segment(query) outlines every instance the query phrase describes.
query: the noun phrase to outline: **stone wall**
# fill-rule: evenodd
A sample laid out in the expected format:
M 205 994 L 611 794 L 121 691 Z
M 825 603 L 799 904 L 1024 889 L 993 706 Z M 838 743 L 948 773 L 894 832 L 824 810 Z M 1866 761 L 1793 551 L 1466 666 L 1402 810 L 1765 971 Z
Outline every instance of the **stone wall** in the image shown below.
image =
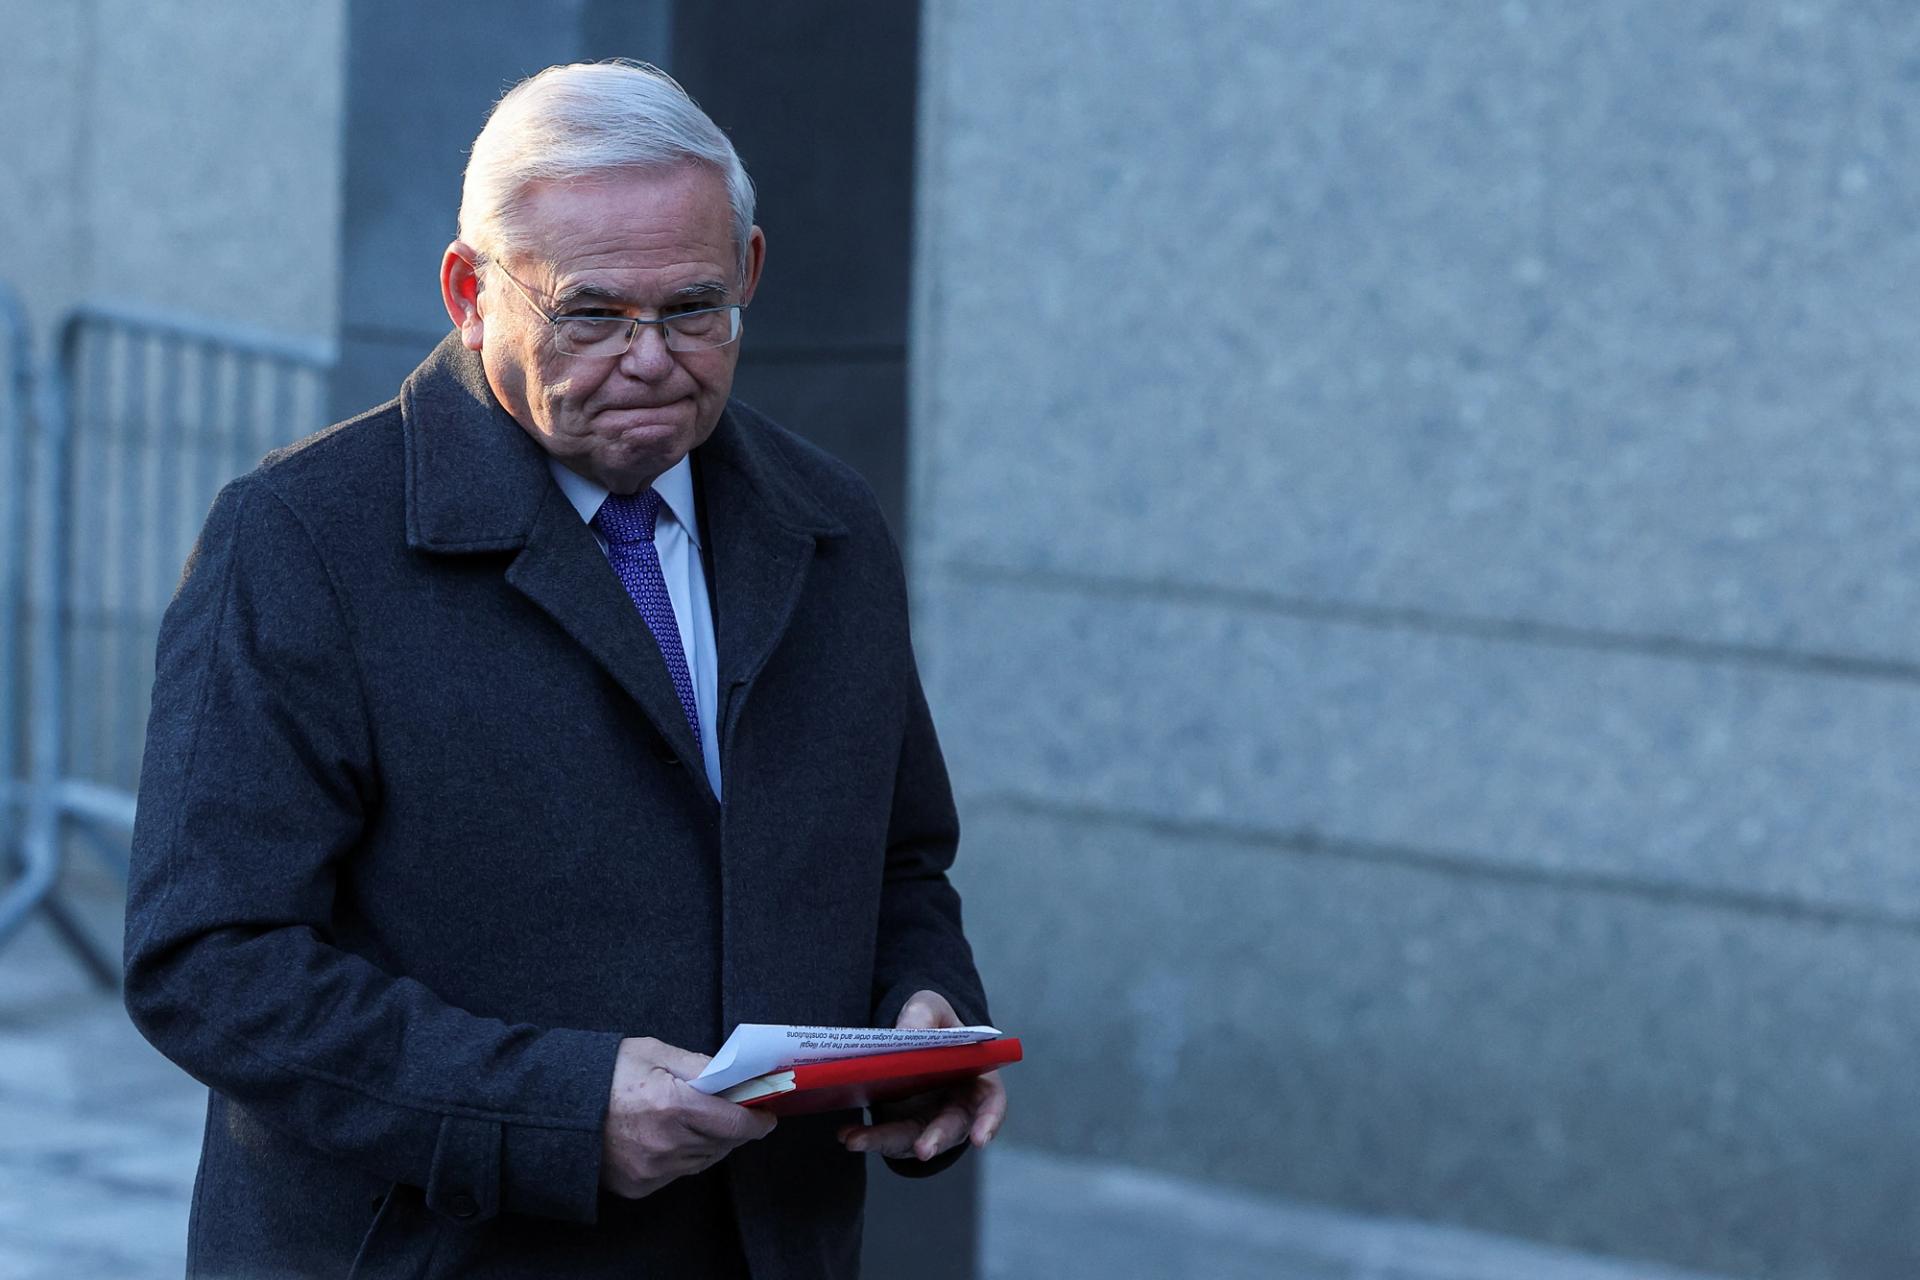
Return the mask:
M 0 274 L 19 289 L 44 340 L 65 309 L 84 298 L 130 302 L 331 342 L 336 330 L 345 0 L 0 0 L 0 220 Z
M 936 0 L 925 8 L 911 506 L 920 645 L 967 823 L 962 887 L 1001 1025 L 1026 1037 L 1032 1060 L 1011 1074 L 1021 1140 L 1356 1208 L 1448 1221 L 1737 1274 L 1904 1278 L 1920 1265 L 1913 1059 L 1920 1046 L 1920 790 L 1920 534 L 1916 267 L 1920 265 L 1920 12 L 1885 3 L 1554 5 L 1294 2 L 1043 6 Z

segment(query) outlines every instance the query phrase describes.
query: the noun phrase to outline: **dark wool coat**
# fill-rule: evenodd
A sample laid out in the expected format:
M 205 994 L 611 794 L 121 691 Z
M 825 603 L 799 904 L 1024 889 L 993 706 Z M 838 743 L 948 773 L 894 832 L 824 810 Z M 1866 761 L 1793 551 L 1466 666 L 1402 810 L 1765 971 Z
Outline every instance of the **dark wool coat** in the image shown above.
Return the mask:
M 477 358 L 450 338 L 408 379 L 398 400 L 273 455 L 218 497 L 163 627 L 139 805 L 127 928 L 127 1007 L 149 1040 L 212 1090 L 190 1228 L 190 1273 L 203 1276 L 704 1276 L 747 1262 L 760 1278 L 855 1275 L 865 1168 L 832 1135 L 848 1114 L 789 1120 L 707 1172 L 630 1203 L 600 1192 L 601 1131 L 618 1041 L 639 1034 L 710 1054 L 737 1022 L 888 1025 L 915 989 L 941 991 L 968 1022 L 988 1017 L 948 878 L 958 823 L 910 648 L 900 559 L 871 492 L 853 471 L 735 401 L 694 458 L 717 630 L 724 805 L 716 801 L 656 644 L 536 445 L 491 397 Z

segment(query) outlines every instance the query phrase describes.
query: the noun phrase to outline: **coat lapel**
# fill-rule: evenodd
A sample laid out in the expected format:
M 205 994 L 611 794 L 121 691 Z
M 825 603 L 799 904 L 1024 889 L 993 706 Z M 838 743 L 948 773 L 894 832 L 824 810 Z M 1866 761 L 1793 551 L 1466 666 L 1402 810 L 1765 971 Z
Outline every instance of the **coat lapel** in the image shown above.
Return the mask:
M 478 358 L 453 334 L 408 378 L 401 395 L 406 444 L 407 540 L 415 550 L 448 555 L 517 551 L 506 572 L 506 582 L 546 612 L 638 705 L 712 799 L 699 753 L 657 645 L 583 522 L 552 479 L 544 452 L 494 399 Z M 783 455 L 780 429 L 736 401 L 730 403 L 709 439 L 696 453 L 704 520 L 712 555 L 722 755 L 749 690 L 793 620 L 818 539 L 847 534 L 806 488 Z
M 846 533 L 802 486 L 778 451 L 776 428 L 739 402 L 731 402 L 711 437 L 697 452 L 714 562 L 715 607 L 722 744 L 727 744 L 752 684 L 790 626 L 819 539 Z
M 544 451 L 494 400 L 477 357 L 460 345 L 456 336 L 448 339 L 409 379 L 401 394 L 407 454 L 407 517 L 409 546 L 435 554 L 518 552 L 505 571 L 506 582 L 549 615 L 640 708 L 712 801 L 700 754 L 656 642 L 582 520 L 551 477 Z
M 507 569 L 505 581 L 545 611 L 611 675 L 618 685 L 635 701 L 711 799 L 702 758 L 656 641 L 579 515 L 549 477 L 548 490 L 524 547 Z

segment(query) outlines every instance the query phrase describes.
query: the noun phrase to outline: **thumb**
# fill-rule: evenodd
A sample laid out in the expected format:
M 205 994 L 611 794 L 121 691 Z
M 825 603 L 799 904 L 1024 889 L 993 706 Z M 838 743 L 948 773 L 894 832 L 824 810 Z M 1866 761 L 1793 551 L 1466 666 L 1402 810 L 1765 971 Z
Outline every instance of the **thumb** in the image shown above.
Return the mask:
M 771 1113 L 759 1108 L 741 1107 L 737 1109 L 743 1113 L 742 1122 L 743 1138 L 749 1141 L 765 1137 L 773 1131 L 777 1124 L 777 1118 Z
M 937 993 L 923 989 L 911 997 L 902 1009 L 896 1021 L 896 1029 L 934 1029 L 961 1025 L 949 1002 Z
M 738 1105 L 716 1097 L 687 1090 L 682 1096 L 685 1115 L 689 1124 L 696 1129 L 735 1145 L 765 1137 L 776 1128 L 777 1117 L 762 1108 Z
M 652 1055 L 655 1064 L 680 1080 L 690 1081 L 699 1076 L 711 1060 L 709 1056 L 667 1044 L 661 1043 Z

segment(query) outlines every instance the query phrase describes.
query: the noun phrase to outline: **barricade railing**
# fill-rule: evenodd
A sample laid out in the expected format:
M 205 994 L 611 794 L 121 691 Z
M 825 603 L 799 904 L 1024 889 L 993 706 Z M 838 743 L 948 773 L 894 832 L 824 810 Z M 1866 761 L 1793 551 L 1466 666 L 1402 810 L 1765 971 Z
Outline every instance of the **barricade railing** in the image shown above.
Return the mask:
M 331 348 L 124 306 L 92 305 L 74 310 L 59 328 L 58 356 L 42 400 L 41 481 L 35 488 L 45 533 L 32 556 L 42 571 L 34 649 L 31 760 L 21 852 L 26 871 L 16 891 L 0 903 L 0 946 L 25 914 L 43 905 L 62 915 L 55 890 L 66 841 L 77 834 L 124 879 L 126 836 L 131 832 L 159 622 L 211 501 L 222 484 L 253 466 L 266 451 L 324 426 Z M 112 982 L 119 966 L 97 947 L 69 938 L 95 975 Z
M 28 551 L 29 436 L 31 425 L 32 374 L 30 344 L 24 312 L 12 291 L 0 283 L 0 468 L 0 604 L 0 872 L 10 876 L 24 873 L 24 857 L 19 845 L 27 793 L 23 772 L 25 662 L 24 637 Z M 0 940 L 4 937 L 9 896 L 0 896 Z

